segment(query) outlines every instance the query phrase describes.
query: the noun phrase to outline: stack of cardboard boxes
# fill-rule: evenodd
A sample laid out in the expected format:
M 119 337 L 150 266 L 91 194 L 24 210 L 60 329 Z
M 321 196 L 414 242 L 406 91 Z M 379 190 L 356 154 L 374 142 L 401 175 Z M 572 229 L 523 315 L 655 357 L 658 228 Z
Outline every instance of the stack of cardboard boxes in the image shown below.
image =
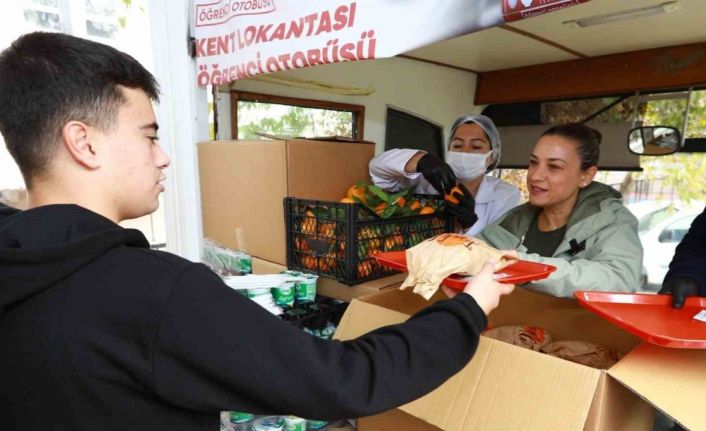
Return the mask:
M 213 141 L 198 144 L 199 165 L 204 236 L 232 249 L 245 251 L 253 257 L 253 273 L 278 273 L 286 268 L 285 225 L 283 199 L 288 196 L 327 201 L 338 201 L 355 182 L 368 177 L 368 163 L 374 155 L 374 144 L 369 142 L 340 142 L 296 139 L 290 140 Z M 319 294 L 347 301 L 357 296 L 370 293 L 401 282 L 403 278 L 401 274 L 349 287 L 325 277 L 319 277 Z

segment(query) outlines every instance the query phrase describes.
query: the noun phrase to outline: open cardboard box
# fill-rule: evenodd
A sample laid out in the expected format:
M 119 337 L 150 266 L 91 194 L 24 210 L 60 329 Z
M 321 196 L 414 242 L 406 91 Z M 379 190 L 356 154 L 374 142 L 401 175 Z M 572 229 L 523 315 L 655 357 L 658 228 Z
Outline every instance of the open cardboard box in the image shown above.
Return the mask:
M 706 430 L 706 409 L 703 404 L 706 391 L 706 351 L 669 349 L 647 344 L 580 307 L 575 300 L 545 296 L 519 287 L 513 294 L 503 299 L 499 308 L 490 315 L 490 322 L 495 327 L 512 324 L 538 326 L 549 330 L 554 340 L 579 340 L 593 342 L 628 354 L 609 370 L 599 370 L 483 337 L 472 360 L 464 369 L 428 395 L 392 411 L 359 420 L 359 431 L 425 430 L 503 430 L 541 431 L 552 430 L 651 430 L 655 406 L 688 429 Z M 339 326 L 335 337 L 341 339 L 351 339 L 382 326 L 403 322 L 408 316 L 430 304 L 410 291 L 390 290 L 356 299 L 350 305 Z M 439 291 L 432 301 L 444 298 Z
M 369 142 L 334 142 L 296 139 L 292 140 L 246 140 L 202 142 L 197 145 L 198 152 L 204 237 L 212 239 L 232 249 L 245 251 L 253 256 L 282 265 L 286 265 L 285 234 L 285 223 L 283 199 L 288 196 L 306 199 L 337 201 L 343 197 L 350 186 L 359 180 L 368 178 L 368 164 L 374 155 L 374 144 Z

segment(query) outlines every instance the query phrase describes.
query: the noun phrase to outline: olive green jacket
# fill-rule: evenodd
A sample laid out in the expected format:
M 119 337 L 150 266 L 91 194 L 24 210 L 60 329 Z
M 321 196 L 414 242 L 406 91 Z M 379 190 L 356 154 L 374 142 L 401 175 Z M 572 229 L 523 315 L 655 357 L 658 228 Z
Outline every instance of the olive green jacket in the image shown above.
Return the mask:
M 522 243 L 530 225 L 541 209 L 526 203 L 512 209 L 482 231 L 479 238 L 499 249 L 517 249 L 521 259 L 552 265 L 558 269 L 546 279 L 528 284 L 528 288 L 556 296 L 569 297 L 577 290 L 631 292 L 638 291 L 643 252 L 637 231 L 638 221 L 622 203 L 621 194 L 605 184 L 594 182 L 580 191 L 577 203 L 568 223 L 564 238 L 551 257 L 544 257 L 537 254 L 529 254 Z

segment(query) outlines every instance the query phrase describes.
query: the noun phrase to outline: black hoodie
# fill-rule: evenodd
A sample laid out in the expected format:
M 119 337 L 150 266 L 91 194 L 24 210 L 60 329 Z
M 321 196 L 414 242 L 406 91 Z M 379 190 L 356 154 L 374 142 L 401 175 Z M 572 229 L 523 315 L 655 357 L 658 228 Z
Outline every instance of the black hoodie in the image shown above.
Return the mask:
M 463 367 L 472 356 L 487 319 L 471 297 L 462 293 L 452 300 L 441 301 L 419 313 L 404 324 L 383 328 L 349 342 L 319 340 L 279 319 L 225 285 L 209 268 L 164 252 L 152 251 L 141 232 L 122 228 L 101 216 L 75 205 L 52 205 L 20 212 L 0 205 L 0 418 L 3 430 L 160 430 L 217 431 L 219 410 L 295 415 L 308 418 L 329 419 L 366 416 L 406 403 L 432 390 Z

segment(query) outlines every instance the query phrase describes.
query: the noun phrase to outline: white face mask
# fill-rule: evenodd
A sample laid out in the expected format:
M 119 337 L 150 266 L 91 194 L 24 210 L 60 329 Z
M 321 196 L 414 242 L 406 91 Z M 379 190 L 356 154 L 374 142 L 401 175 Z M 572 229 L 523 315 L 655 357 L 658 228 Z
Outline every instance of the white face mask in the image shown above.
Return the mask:
M 486 162 L 492 151 L 485 154 L 472 153 L 449 151 L 446 156 L 446 161 L 452 169 L 458 179 L 466 181 L 474 179 L 484 174 L 487 171 Z

